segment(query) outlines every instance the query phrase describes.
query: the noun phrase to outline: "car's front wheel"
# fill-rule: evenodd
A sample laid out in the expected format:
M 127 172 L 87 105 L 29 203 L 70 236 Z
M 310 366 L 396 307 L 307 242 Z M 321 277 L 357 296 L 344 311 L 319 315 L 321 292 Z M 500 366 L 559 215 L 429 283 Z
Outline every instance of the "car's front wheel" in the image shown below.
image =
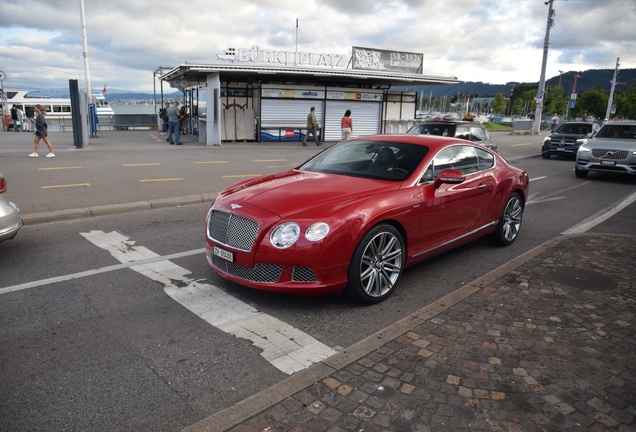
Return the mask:
M 575 176 L 578 178 L 586 178 L 588 175 L 589 171 L 579 170 L 576 166 L 575 168 Z
M 521 226 L 524 207 L 521 197 L 517 192 L 513 192 L 507 199 L 500 215 L 496 230 L 486 238 L 491 243 L 500 246 L 507 246 L 513 243 L 517 237 Z
M 354 301 L 369 304 L 381 302 L 391 295 L 400 276 L 405 262 L 405 248 L 402 236 L 396 228 L 388 224 L 382 224 L 376 226 L 366 233 L 356 248 L 349 266 L 348 275 L 348 284 L 345 290 L 345 294 Z
M 544 146 L 542 149 L 542 157 L 545 159 L 550 159 L 551 156 L 549 148 Z

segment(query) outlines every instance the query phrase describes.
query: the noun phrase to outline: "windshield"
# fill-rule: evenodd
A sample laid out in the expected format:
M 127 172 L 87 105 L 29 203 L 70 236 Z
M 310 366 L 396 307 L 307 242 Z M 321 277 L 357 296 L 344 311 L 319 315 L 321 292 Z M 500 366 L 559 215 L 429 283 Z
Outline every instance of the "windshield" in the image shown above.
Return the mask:
M 607 124 L 602 126 L 596 136 L 599 137 L 613 138 L 626 139 L 632 139 L 636 138 L 636 124 Z
M 568 124 L 566 123 L 561 125 L 557 128 L 556 133 L 565 134 L 581 135 L 586 135 L 592 132 L 593 124 Z
M 428 147 L 412 144 L 362 140 L 342 142 L 326 150 L 299 167 L 301 171 L 328 173 L 374 179 L 398 181 L 402 181 L 410 177 L 420 164 L 428 151 Z
M 409 134 L 423 135 L 427 134 L 428 135 L 449 136 L 453 137 L 454 136 L 452 128 L 454 127 L 453 125 L 437 124 L 419 124 L 414 126 L 406 132 Z

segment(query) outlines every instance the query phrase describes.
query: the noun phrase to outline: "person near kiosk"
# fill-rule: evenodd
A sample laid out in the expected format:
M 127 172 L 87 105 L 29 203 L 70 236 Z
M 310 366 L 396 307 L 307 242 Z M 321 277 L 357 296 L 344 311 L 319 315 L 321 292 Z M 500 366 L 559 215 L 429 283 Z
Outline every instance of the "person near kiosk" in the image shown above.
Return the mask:
M 321 144 L 319 140 L 317 132 L 319 129 L 319 125 L 316 119 L 315 112 L 316 108 L 311 106 L 310 112 L 307 118 L 307 132 L 304 137 L 302 145 L 307 147 L 307 137 L 311 134 L 313 134 L 316 144 L 316 146 L 320 146 Z
M 347 109 L 344 115 L 341 120 L 341 126 L 342 140 L 346 140 L 350 138 L 352 134 L 352 120 L 350 116 L 351 115 L 351 111 Z

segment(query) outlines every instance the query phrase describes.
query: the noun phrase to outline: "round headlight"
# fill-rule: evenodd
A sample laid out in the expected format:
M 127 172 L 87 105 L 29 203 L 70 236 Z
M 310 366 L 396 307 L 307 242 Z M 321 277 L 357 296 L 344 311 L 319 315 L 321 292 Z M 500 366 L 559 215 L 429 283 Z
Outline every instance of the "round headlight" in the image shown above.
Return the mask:
M 313 242 L 322 240 L 325 236 L 326 237 L 330 230 L 329 224 L 322 222 L 318 222 L 311 225 L 306 231 L 305 235 L 306 239 Z
M 287 248 L 291 246 L 296 242 L 299 237 L 300 233 L 300 229 L 299 225 L 293 222 L 287 222 L 276 227 L 270 236 L 270 242 L 274 247 L 282 249 Z

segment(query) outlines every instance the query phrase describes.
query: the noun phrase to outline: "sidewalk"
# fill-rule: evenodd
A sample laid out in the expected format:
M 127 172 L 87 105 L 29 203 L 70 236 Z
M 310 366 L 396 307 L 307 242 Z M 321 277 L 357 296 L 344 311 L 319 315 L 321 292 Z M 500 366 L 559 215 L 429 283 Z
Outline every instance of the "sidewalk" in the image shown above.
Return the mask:
M 412 431 L 636 431 L 636 308 L 636 236 L 599 235 L 563 236 L 547 242 L 429 306 L 328 359 L 190 427 L 186 431 L 277 432 Z

